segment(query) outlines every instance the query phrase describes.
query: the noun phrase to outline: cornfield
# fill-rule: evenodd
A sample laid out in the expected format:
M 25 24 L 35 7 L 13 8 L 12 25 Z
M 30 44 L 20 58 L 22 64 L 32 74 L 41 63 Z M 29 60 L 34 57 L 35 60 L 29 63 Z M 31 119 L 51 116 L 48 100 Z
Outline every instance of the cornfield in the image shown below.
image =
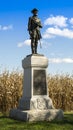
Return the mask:
M 7 112 L 12 108 L 13 108 L 17 107 L 18 103 L 19 100 L 22 94 L 22 81 L 23 79 L 22 72 L 14 71 L 10 73 L 8 72 L 10 71 L 5 71 L 1 74 L 0 75 L 0 111 L 3 112 Z
M 23 77 L 23 73 L 16 70 L 17 71 L 12 71 L 10 74 L 9 71 L 4 71 L 1 73 L 0 74 L 0 111 L 3 112 L 9 112 L 11 108 L 14 108 L 18 106 L 19 99 L 20 99 L 22 95 L 22 91 Z M 51 98 L 53 102 L 55 108 L 60 108 L 64 110 L 65 111 L 69 111 L 73 110 L 73 76 L 67 75 L 68 74 L 64 75 L 53 75 L 55 76 L 48 75 L 48 79 L 47 77 L 49 90 L 49 95 Z
M 67 74 L 65 75 L 60 75 L 50 76 L 49 74 L 48 78 L 48 82 L 49 92 L 49 96 L 51 97 L 55 108 L 60 108 L 65 111 L 69 111 L 73 110 L 73 76 L 71 76 Z

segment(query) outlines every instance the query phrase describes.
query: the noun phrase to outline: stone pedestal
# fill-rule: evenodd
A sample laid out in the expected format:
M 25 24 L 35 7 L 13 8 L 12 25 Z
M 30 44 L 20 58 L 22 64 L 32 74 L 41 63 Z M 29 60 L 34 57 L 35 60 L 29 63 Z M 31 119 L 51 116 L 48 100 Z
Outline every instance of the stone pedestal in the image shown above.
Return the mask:
M 31 55 L 27 56 L 23 61 L 22 59 L 22 66 L 24 70 L 24 74 L 23 87 L 23 95 L 19 102 L 19 105 L 17 109 L 12 109 L 10 112 L 10 117 L 15 119 L 27 121 L 37 121 L 46 120 L 50 121 L 54 119 L 61 119 L 63 118 L 63 114 L 62 110 L 58 110 L 54 109 L 52 102 L 52 101 L 49 96 L 48 94 L 47 79 L 47 75 L 46 70 L 48 66 L 48 59 L 42 55 L 34 54 L 35 55 Z

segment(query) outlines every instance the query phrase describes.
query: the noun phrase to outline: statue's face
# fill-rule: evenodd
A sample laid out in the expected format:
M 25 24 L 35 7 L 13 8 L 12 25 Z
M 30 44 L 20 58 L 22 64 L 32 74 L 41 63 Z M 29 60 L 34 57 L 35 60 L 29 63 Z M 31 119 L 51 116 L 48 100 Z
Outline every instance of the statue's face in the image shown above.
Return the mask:
M 34 11 L 33 14 L 36 15 L 38 14 L 38 11 Z

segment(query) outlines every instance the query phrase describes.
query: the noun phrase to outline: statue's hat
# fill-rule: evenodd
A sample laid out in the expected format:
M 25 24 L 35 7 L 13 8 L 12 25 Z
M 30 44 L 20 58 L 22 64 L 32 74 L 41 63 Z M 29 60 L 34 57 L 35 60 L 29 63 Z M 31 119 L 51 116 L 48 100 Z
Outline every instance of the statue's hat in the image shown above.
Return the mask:
M 33 13 L 36 11 L 38 12 L 38 9 L 34 8 L 34 9 L 30 11 Z

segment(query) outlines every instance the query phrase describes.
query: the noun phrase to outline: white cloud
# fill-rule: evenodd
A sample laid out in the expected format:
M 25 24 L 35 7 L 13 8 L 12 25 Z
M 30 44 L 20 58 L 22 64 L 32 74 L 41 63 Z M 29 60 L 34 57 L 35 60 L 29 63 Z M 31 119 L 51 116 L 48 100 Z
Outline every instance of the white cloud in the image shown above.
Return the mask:
M 24 41 L 24 44 L 29 46 L 31 42 L 31 41 L 32 40 L 28 39 Z
M 58 63 L 56 64 L 61 63 L 73 63 L 73 59 L 71 58 L 62 58 L 64 59 L 58 58 L 50 58 L 49 61 L 51 63 Z
M 69 19 L 63 16 L 62 16 L 58 15 L 60 16 L 55 16 L 55 17 L 52 15 L 44 21 L 44 25 L 52 25 L 62 27 L 66 27 L 67 25 L 67 19 Z
M 73 63 L 73 59 L 71 58 L 67 58 L 63 59 L 65 63 Z
M 73 39 L 73 31 L 68 29 L 68 28 L 61 29 L 57 27 L 51 27 L 47 29 L 43 35 L 44 40 L 45 39 L 50 38 L 49 35 L 52 37 L 56 36 L 60 36 L 68 38 Z
M 73 18 L 69 19 L 66 17 L 60 15 L 56 16 L 51 15 L 49 18 L 44 21 L 44 25 L 49 25 L 49 27 L 43 32 L 42 37 L 44 39 L 41 40 L 41 44 L 44 44 L 46 48 L 47 43 L 48 45 L 52 45 L 49 43 L 48 43 L 47 39 L 54 38 L 58 36 L 65 37 L 66 38 L 73 39 L 73 30 L 69 28 L 67 28 L 71 26 L 72 29 L 72 25 L 69 23 L 73 23 Z M 17 44 L 19 45 L 16 46 L 21 47 L 22 47 L 26 45 L 30 45 L 31 42 L 30 39 L 28 39 L 24 41 Z M 4 27 L 3 30 L 7 29 L 8 28 Z M 2 27 L 0 25 L 0 31 Z
M 19 47 L 19 48 L 24 46 L 24 42 L 21 42 L 16 45 Z
M 22 46 L 27 45 L 29 46 L 31 42 L 30 39 L 28 39 L 24 41 L 17 44 L 19 45 L 16 46 L 20 47 L 24 47 Z
M 50 38 L 48 39 L 53 38 L 55 37 L 55 36 L 47 32 L 47 29 L 45 33 L 44 31 L 44 35 L 43 33 L 42 38 L 46 39 Z
M 7 30 L 12 30 L 13 28 L 13 26 L 12 25 L 4 26 L 0 25 L 0 30 L 6 31 Z
M 72 25 L 73 23 L 73 18 L 72 18 L 69 20 Z

